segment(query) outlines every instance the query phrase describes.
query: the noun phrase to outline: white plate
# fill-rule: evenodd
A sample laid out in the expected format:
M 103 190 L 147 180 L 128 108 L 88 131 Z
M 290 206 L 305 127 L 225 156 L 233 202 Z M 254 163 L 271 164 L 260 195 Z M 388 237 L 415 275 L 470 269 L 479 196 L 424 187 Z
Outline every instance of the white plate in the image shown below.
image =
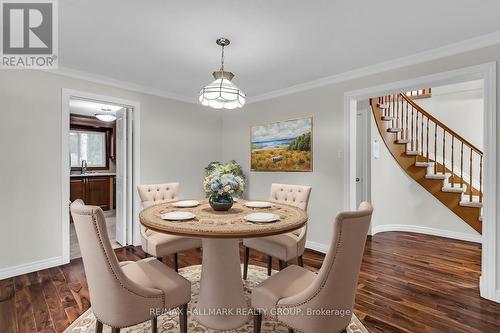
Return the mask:
M 176 207 L 184 208 L 195 207 L 199 205 L 199 202 L 195 200 L 185 200 L 181 201 L 175 202 L 172 204 L 175 208 Z
M 190 212 L 180 211 L 174 211 L 172 212 L 165 213 L 160 216 L 160 217 L 165 220 L 178 221 L 182 221 L 189 220 L 195 218 L 194 214 Z
M 280 219 L 278 215 L 271 213 L 253 213 L 244 217 L 245 220 L 250 222 L 267 223 L 278 221 Z
M 270 202 L 260 201 L 250 201 L 245 203 L 245 206 L 251 208 L 267 208 L 272 207 L 272 204 Z

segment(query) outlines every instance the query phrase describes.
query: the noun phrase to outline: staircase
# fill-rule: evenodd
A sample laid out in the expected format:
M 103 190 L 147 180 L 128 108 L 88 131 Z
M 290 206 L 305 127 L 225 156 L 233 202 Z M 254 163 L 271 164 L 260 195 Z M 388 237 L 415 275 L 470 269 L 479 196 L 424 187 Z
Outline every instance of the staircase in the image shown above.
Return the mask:
M 482 190 L 483 172 L 483 152 L 423 109 L 416 102 L 409 92 L 369 99 L 372 110 L 379 132 L 387 147 L 397 162 L 406 173 L 480 234 L 482 230 L 482 219 L 481 215 L 483 198 Z

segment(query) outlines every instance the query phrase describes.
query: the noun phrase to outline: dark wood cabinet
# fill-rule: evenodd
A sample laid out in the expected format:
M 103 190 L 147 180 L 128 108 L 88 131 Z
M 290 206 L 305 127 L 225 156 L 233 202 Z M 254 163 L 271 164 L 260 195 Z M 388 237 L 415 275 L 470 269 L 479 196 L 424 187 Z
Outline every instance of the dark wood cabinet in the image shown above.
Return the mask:
M 99 177 L 87 177 L 86 200 L 86 204 L 91 205 L 100 206 L 104 210 L 109 210 L 110 194 L 110 177 Z
M 81 199 L 85 201 L 85 178 L 80 177 L 76 177 L 74 178 L 70 178 L 70 201 L 72 202 L 77 199 Z
M 77 199 L 81 199 L 88 205 L 100 206 L 104 210 L 108 210 L 112 208 L 111 200 L 112 200 L 113 176 L 90 176 L 88 177 L 72 177 L 70 180 L 70 200 L 73 201 Z

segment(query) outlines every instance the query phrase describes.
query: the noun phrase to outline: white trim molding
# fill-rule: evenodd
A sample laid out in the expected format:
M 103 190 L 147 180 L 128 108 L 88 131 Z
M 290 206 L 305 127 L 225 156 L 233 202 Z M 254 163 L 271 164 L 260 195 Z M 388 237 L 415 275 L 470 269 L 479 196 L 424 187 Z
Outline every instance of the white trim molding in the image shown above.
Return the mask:
M 53 257 L 51 258 L 44 259 L 37 261 L 23 264 L 0 269 L 0 280 L 8 278 L 41 270 L 49 268 L 63 264 L 62 257 Z
M 137 245 L 140 241 L 140 233 L 138 217 L 141 208 L 138 193 L 134 190 L 140 183 L 140 119 L 141 107 L 139 102 L 108 96 L 101 95 L 63 88 L 61 92 L 61 151 L 62 175 L 61 182 L 62 186 L 61 190 L 62 196 L 61 214 L 62 228 L 62 262 L 58 264 L 67 264 L 70 260 L 69 213 L 70 183 L 69 156 L 69 113 L 70 115 L 69 104 L 70 98 L 76 98 L 97 101 L 102 101 L 133 109 L 132 114 L 132 130 L 133 150 L 132 163 L 133 167 L 132 176 L 132 206 L 132 219 L 127 219 L 127 223 L 126 227 L 127 233 L 127 245 L 132 244 Z
M 497 198 L 496 194 L 497 174 L 496 150 L 497 136 L 497 82 L 496 84 L 497 75 L 496 62 L 485 65 L 483 79 L 484 77 L 484 140 L 484 182 L 482 232 L 483 236 L 482 257 L 482 281 L 481 296 L 499 302 L 498 292 L 496 283 L 498 271 L 497 252 Z
M 146 94 L 184 102 L 194 104 L 198 104 L 198 97 L 191 97 L 154 88 L 126 81 L 119 80 L 93 73 L 81 71 L 59 66 L 57 69 L 49 70 L 43 70 L 51 73 L 68 77 L 74 78 L 91 82 L 119 88 L 126 90 L 133 91 Z
M 329 249 L 329 245 L 324 244 L 316 242 L 310 241 L 306 241 L 306 248 L 309 249 L 322 253 L 326 254 L 327 253 Z
M 410 225 L 396 224 L 390 224 L 388 225 L 372 226 L 372 236 L 384 232 L 396 231 L 403 232 L 411 232 L 424 234 L 459 240 L 477 243 L 482 243 L 482 238 L 480 234 L 476 235 L 458 232 L 444 230 L 427 227 Z
M 500 31 L 447 45 L 426 51 L 364 67 L 334 75 L 288 87 L 252 97 L 247 99 L 247 104 L 258 102 L 321 87 L 355 79 L 392 70 L 422 63 L 462 53 L 495 45 L 500 44 Z
M 497 170 L 496 153 L 496 111 L 497 92 L 496 87 L 496 61 L 454 70 L 366 88 L 344 93 L 345 140 L 344 174 L 346 175 L 344 186 L 345 191 L 344 202 L 345 209 L 349 210 L 356 209 L 355 195 L 356 187 L 355 179 L 356 153 L 356 125 L 355 121 L 357 110 L 357 102 L 375 96 L 380 96 L 398 93 L 402 91 L 409 91 L 479 79 L 484 80 L 484 161 L 483 165 L 484 173 L 482 236 L 482 260 L 481 264 L 482 274 L 480 289 L 481 296 L 488 299 L 498 301 L 496 281 L 497 275 L 497 226 L 496 221 L 497 213 L 496 174 Z
M 316 88 L 346 81 L 391 70 L 422 63 L 498 44 L 500 44 L 500 32 L 495 32 L 437 48 L 417 53 L 412 55 L 399 58 L 360 68 L 292 86 L 251 97 L 247 99 L 247 104 L 258 102 Z M 187 96 L 122 80 L 115 79 L 97 74 L 59 66 L 58 69 L 46 71 L 56 74 L 129 90 L 180 101 L 194 104 L 198 104 L 197 96 Z

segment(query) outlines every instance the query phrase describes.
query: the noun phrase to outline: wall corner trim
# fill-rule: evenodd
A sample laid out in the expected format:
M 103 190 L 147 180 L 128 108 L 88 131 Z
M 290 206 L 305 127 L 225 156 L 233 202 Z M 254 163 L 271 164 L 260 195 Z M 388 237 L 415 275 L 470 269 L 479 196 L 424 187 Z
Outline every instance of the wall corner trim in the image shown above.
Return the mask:
M 477 243 L 482 243 L 482 237 L 478 234 L 476 235 L 458 232 L 450 231 L 428 227 L 410 225 L 396 224 L 390 224 L 388 225 L 372 226 L 372 235 L 383 232 L 395 231 L 404 232 L 411 232 L 424 234 L 442 237 L 465 241 Z
M 0 280 L 20 275 L 42 270 L 64 264 L 62 256 L 57 256 L 59 257 L 54 257 L 23 264 L 4 268 L 0 268 Z

